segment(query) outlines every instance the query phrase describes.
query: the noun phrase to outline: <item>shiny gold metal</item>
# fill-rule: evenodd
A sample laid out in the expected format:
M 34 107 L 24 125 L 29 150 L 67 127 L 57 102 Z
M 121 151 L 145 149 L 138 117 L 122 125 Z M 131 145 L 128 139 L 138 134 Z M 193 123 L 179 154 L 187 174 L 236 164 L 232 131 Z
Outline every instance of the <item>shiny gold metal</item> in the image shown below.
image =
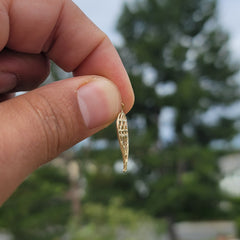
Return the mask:
M 122 109 L 120 113 L 119 113 L 116 121 L 116 125 L 118 137 L 120 147 L 123 159 L 123 172 L 125 172 L 127 171 L 127 167 L 129 151 L 129 143 L 128 128 L 127 119 L 125 114 L 123 111 L 124 105 L 122 102 Z

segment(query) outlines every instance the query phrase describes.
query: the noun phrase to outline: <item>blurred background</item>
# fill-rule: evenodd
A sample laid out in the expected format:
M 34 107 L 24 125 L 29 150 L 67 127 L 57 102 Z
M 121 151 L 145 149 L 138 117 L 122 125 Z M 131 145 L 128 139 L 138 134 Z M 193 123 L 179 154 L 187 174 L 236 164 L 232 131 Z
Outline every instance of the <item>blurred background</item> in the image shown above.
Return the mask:
M 122 162 L 114 124 L 92 137 L 75 146 L 32 174 L 0 209 L 0 240 L 129 240 L 227 240 L 240 239 L 240 97 L 240 77 L 239 72 L 240 60 L 240 18 L 239 14 L 240 2 L 236 0 L 127 0 L 102 0 L 74 1 L 107 34 L 117 47 L 131 79 L 136 97 L 134 108 L 128 115 L 130 136 L 130 156 L 128 172 L 122 174 Z M 70 76 L 52 63 L 52 70 L 47 82 L 55 81 Z

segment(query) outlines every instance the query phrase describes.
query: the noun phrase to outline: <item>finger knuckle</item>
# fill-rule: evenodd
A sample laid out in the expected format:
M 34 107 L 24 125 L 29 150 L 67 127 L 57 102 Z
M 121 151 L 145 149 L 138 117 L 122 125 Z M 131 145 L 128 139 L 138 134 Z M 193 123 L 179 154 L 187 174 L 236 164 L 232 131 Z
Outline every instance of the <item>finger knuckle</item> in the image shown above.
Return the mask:
M 44 137 L 45 147 L 45 151 L 47 156 L 46 159 L 51 159 L 57 155 L 62 149 L 63 142 L 62 140 L 67 134 L 67 124 L 64 115 L 60 109 L 53 103 L 49 101 L 48 97 L 39 93 L 34 96 L 34 100 L 30 99 L 32 98 L 27 99 L 28 103 L 29 103 L 30 107 L 36 116 L 37 121 L 39 126 L 38 132 Z

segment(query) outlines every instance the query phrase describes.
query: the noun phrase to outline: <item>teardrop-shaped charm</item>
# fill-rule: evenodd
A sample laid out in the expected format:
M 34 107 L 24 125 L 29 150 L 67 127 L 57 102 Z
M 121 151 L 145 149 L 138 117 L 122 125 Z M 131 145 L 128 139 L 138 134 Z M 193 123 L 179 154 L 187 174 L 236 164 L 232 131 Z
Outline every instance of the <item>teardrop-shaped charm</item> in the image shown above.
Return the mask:
M 129 143 L 128 128 L 127 119 L 125 114 L 122 109 L 120 113 L 119 113 L 116 121 L 116 125 L 118 137 L 119 142 L 122 155 L 123 159 L 123 172 L 125 172 L 127 171 L 127 167 L 129 151 Z M 122 107 L 124 106 L 122 103 Z

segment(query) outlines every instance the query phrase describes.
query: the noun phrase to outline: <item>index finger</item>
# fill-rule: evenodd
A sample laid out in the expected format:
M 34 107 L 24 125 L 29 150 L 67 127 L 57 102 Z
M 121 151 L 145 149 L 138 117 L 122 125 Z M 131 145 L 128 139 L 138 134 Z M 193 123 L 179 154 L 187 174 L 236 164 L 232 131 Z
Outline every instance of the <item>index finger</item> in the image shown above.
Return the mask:
M 11 49 L 19 52 L 32 53 L 37 54 L 43 52 L 58 65 L 66 71 L 71 71 L 76 75 L 101 75 L 113 81 L 118 86 L 127 112 L 132 106 L 134 98 L 132 88 L 128 76 L 122 63 L 113 45 L 104 33 L 96 27 L 74 3 L 70 0 L 13 0 L 15 1 L 5 0 L 0 2 L 0 51 L 6 46 Z

